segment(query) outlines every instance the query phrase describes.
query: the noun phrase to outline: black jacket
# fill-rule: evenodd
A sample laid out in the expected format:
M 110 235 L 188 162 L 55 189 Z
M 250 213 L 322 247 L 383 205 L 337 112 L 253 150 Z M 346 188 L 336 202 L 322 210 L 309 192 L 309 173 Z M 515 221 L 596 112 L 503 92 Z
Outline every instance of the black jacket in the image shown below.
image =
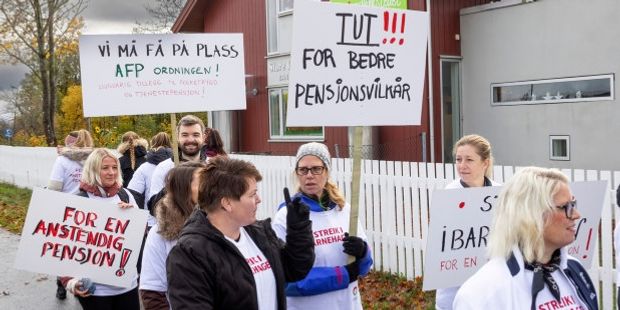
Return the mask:
M 266 294 L 256 289 L 253 273 L 242 255 L 234 245 L 225 239 L 224 235 L 209 222 L 205 211 L 195 210 L 183 228 L 178 242 L 171 251 L 167 260 L 168 293 L 171 306 L 174 310 L 191 309 L 258 309 L 257 294 Z M 314 246 L 310 219 L 294 227 L 288 227 L 286 244 L 277 238 L 271 227 L 270 218 L 244 227 L 248 234 L 263 253 L 271 265 L 275 277 L 277 289 L 276 295 L 279 310 L 286 310 L 286 298 L 284 292 L 286 283 L 303 279 L 314 265 Z
M 130 181 L 133 176 L 135 170 L 142 164 L 146 161 L 147 150 L 143 146 L 139 145 L 134 148 L 135 152 L 135 166 L 132 170 L 131 163 L 130 150 L 125 151 L 119 159 L 120 164 L 122 172 L 123 183 L 123 187 L 127 187 Z

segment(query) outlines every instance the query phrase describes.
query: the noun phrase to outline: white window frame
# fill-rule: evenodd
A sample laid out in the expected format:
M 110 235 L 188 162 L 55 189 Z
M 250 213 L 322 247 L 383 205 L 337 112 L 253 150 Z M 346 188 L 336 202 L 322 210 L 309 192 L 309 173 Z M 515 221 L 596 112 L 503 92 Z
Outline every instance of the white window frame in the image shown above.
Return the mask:
M 293 5 L 293 7 L 289 8 L 282 8 L 281 6 L 281 2 L 284 0 L 276 0 L 277 2 L 277 13 L 278 17 L 283 16 L 290 15 L 293 13 L 294 1 L 295 0 L 291 0 L 291 2 Z
M 283 102 L 283 98 L 282 91 L 288 91 L 288 87 L 276 87 L 268 89 L 268 105 L 269 109 L 268 113 L 269 117 L 269 142 L 276 142 L 313 141 L 324 141 L 325 131 L 325 127 L 321 127 L 321 131 L 321 135 L 304 136 L 300 135 L 288 136 L 290 135 L 285 135 L 285 125 L 286 121 L 284 115 L 285 103 Z M 271 94 L 273 90 L 278 92 L 279 119 L 282 121 L 278 124 L 279 134 L 275 135 L 272 132 L 273 121 L 271 116 L 272 116 Z M 311 126 L 314 127 L 319 127 L 321 126 Z
M 570 161 L 570 136 L 568 135 L 550 135 L 549 138 L 549 158 L 550 160 L 561 161 Z M 553 142 L 559 140 L 564 140 L 566 143 L 566 156 L 554 156 L 553 147 Z
M 581 102 L 604 101 L 614 100 L 615 96 L 614 85 L 614 74 L 604 74 L 600 75 L 595 75 L 574 77 L 525 81 L 504 83 L 492 83 L 490 86 L 490 101 L 492 106 L 506 106 L 517 105 L 540 104 L 566 103 L 571 102 Z M 556 98 L 555 94 L 550 94 L 552 98 L 545 99 L 545 94 L 536 94 L 536 100 L 507 101 L 499 102 L 494 102 L 494 88 L 503 87 L 528 85 L 533 86 L 538 84 L 555 83 L 581 81 L 594 80 L 596 79 L 609 79 L 610 96 L 601 97 L 567 98 L 569 99 Z
M 279 29 L 278 25 L 279 11 L 278 6 L 279 0 L 265 0 L 266 4 L 266 41 L 266 49 L 267 55 L 278 53 L 279 49 Z M 271 44 L 273 43 L 275 46 L 275 50 L 271 50 Z M 275 30 L 273 34 L 270 29 L 272 26 Z M 269 13 L 273 10 L 273 16 Z M 272 39 L 274 42 L 271 42 Z

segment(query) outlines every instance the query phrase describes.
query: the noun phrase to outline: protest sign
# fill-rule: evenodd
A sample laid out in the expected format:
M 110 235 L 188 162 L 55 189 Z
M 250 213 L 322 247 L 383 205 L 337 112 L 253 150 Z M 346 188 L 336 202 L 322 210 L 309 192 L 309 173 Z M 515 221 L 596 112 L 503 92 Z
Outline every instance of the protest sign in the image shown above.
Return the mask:
M 136 208 L 122 209 L 115 203 L 37 188 L 35 188 L 32 195 L 26 220 L 23 228 L 15 262 L 15 268 L 61 276 L 87 277 L 95 282 L 128 288 L 137 275 L 136 265 L 146 225 L 147 213 L 143 210 Z
M 245 72 L 242 34 L 147 34 L 125 35 L 80 35 L 79 47 L 84 113 L 86 117 L 204 111 L 233 110 L 245 109 Z
M 329 2 L 338 3 L 353 4 L 360 5 L 380 7 L 388 8 L 407 9 L 407 0 L 332 0 Z
M 501 187 L 480 187 L 475 188 L 436 190 L 433 194 L 433 199 L 431 203 L 429 232 L 424 263 L 424 290 L 459 286 L 487 262 L 487 244 L 492 222 L 493 209 L 497 204 Z M 596 246 L 597 229 L 601 214 L 607 187 L 607 181 L 588 181 L 569 183 L 572 192 L 575 197 L 581 218 L 576 223 L 577 227 L 576 240 L 571 244 L 567 246 L 568 253 L 580 260 L 585 268 L 589 269 L 592 262 L 593 252 Z
M 287 126 L 363 126 L 386 125 L 419 125 L 421 121 L 422 98 L 424 82 L 428 28 L 428 12 L 391 9 L 299 0 L 295 2 L 295 13 L 293 17 L 293 35 L 287 111 Z

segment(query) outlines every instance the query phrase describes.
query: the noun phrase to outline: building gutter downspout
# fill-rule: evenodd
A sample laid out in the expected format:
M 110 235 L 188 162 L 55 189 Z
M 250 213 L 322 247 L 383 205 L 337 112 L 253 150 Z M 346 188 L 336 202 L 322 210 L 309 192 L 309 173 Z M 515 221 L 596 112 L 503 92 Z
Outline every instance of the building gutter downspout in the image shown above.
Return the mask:
M 434 115 L 434 111 L 433 104 L 434 106 L 433 95 L 433 81 L 432 48 L 432 28 L 430 0 L 426 0 L 426 10 L 429 15 L 429 32 L 427 46 L 427 62 L 428 70 L 429 108 L 429 133 L 430 155 L 430 162 L 435 163 L 435 146 Z

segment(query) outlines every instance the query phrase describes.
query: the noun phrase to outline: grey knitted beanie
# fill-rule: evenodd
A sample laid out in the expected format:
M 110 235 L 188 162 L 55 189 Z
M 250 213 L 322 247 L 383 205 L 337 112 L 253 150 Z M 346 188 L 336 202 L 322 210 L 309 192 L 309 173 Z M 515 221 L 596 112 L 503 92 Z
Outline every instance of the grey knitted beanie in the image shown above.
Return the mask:
M 331 157 L 327 146 L 321 143 L 313 142 L 312 142 L 301 145 L 299 148 L 296 157 L 296 165 L 304 156 L 308 155 L 312 155 L 318 157 L 324 164 L 327 169 L 331 172 Z

